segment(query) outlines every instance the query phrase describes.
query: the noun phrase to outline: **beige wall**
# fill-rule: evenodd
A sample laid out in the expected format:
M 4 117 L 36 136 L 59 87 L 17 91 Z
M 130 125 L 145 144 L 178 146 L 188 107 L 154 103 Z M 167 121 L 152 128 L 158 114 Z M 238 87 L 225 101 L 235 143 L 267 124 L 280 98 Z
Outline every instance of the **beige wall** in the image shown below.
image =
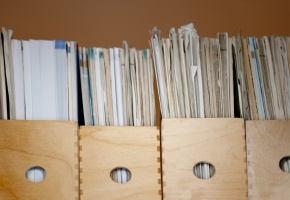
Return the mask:
M 25 1 L 21 0 L 2 0 L 0 8 L 0 25 L 14 30 L 13 37 L 19 39 L 55 39 L 74 40 L 78 42 L 80 46 L 91 47 L 107 47 L 122 46 L 122 40 L 128 40 L 129 47 L 144 48 L 149 48 L 150 30 L 155 26 L 162 30 L 162 36 L 167 37 L 170 28 L 173 27 L 177 28 L 190 22 L 194 23 L 200 37 L 216 37 L 217 32 L 228 32 L 231 37 L 241 30 L 243 36 L 250 36 L 277 35 L 290 36 L 290 0 L 165 0 L 70 0 L 29 0 Z

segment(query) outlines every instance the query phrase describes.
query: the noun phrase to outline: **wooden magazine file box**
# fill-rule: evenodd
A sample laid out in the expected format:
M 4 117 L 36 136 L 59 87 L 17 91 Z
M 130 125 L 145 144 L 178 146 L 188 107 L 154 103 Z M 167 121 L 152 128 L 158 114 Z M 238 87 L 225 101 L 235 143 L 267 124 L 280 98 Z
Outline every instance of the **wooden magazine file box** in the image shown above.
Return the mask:
M 78 155 L 78 126 L 75 122 L 53 121 L 28 121 L 0 120 L 0 199 L 7 200 L 74 200 L 79 199 L 79 178 Z M 26 172 L 32 167 L 37 167 L 35 166 L 44 168 L 46 175 L 42 182 L 30 182 L 26 177 Z
M 162 167 L 163 183 L 163 199 L 166 200 L 170 199 L 174 200 L 179 199 L 191 199 L 218 200 L 216 199 L 230 200 L 247 199 L 247 183 L 246 160 L 245 139 L 244 120 L 235 118 L 210 118 L 202 118 L 194 119 L 166 119 L 162 120 L 161 131 Z M 201 162 L 206 162 L 212 164 L 215 168 L 215 174 L 209 179 L 201 179 L 195 176 L 193 172 L 194 165 Z
M 261 200 L 259 199 L 267 200 L 272 199 L 270 200 L 290 199 L 290 174 L 285 172 L 280 169 L 279 164 L 282 158 L 290 156 L 290 120 L 267 120 L 261 121 L 255 120 L 257 121 L 246 121 L 247 154 L 248 176 L 248 194 L 249 200 Z
M 106 126 L 80 126 L 80 192 L 81 200 L 101 199 L 102 200 L 137 200 L 161 200 L 161 194 L 160 145 L 160 133 L 156 126 L 152 127 Z M 121 184 L 113 181 L 110 176 L 111 171 L 120 167 L 127 168 L 131 173 L 131 179 L 126 183 Z

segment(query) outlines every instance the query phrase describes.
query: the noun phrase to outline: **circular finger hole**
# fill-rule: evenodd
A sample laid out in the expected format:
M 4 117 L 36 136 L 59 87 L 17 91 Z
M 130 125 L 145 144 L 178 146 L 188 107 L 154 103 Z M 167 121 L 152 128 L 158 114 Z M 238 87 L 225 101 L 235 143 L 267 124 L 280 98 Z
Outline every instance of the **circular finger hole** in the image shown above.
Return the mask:
M 283 172 L 290 173 L 290 156 L 285 156 L 287 157 L 284 157 L 280 160 L 279 165 L 280 168 Z
M 45 179 L 46 175 L 46 173 L 45 169 L 39 166 L 34 166 L 32 167 L 31 167 L 27 170 L 25 175 L 28 181 L 29 179 L 29 181 L 34 183 L 41 182 Z
M 193 172 L 196 177 L 200 179 L 209 179 L 213 177 L 215 173 L 215 167 L 211 164 L 207 162 L 200 162 L 193 166 Z
M 124 167 L 119 167 L 114 169 L 110 172 L 110 176 L 113 181 L 117 183 L 122 184 L 127 183 L 131 178 L 131 174 L 130 170 Z

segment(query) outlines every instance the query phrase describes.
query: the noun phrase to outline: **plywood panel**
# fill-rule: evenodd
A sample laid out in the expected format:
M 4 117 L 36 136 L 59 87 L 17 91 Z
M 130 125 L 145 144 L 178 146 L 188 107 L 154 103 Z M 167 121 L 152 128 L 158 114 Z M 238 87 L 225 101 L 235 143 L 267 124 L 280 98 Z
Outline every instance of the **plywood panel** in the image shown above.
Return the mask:
M 134 200 L 161 200 L 161 186 L 160 181 L 161 177 L 160 164 L 160 151 L 159 130 L 155 127 L 118 127 L 81 127 L 80 132 L 81 136 L 80 143 L 81 149 L 80 153 L 81 159 L 80 165 L 81 177 L 81 200 L 99 199 L 106 200 L 119 200 L 123 199 Z M 111 171 L 118 167 L 124 167 L 130 170 L 132 177 L 127 183 L 121 184 L 114 182 L 110 177 Z
M 163 192 L 165 200 L 188 199 L 202 199 L 207 200 L 228 199 L 230 200 L 247 199 L 246 167 L 245 136 L 244 123 L 243 119 L 166 119 L 162 121 L 161 136 L 162 146 Z M 199 179 L 193 173 L 193 166 L 200 162 L 207 162 L 213 165 L 216 171 L 213 177 L 209 179 Z
M 53 200 L 51 199 L 72 200 L 79 199 L 79 194 L 78 185 L 79 181 L 78 172 L 78 128 L 76 123 L 72 122 L 48 121 L 2 121 L 0 123 L 0 199 L 11 200 Z M 42 182 L 34 183 L 27 180 L 25 175 L 27 170 L 34 166 L 39 166 L 45 169 L 46 173 L 46 177 Z
M 290 136 L 289 132 L 290 128 L 290 121 L 288 120 L 283 121 L 275 120 L 267 120 L 263 121 L 246 121 L 247 152 L 249 185 L 249 200 L 272 200 L 289 199 L 290 195 L 290 174 L 282 171 L 279 166 L 279 163 L 282 158 L 286 156 L 290 156 Z

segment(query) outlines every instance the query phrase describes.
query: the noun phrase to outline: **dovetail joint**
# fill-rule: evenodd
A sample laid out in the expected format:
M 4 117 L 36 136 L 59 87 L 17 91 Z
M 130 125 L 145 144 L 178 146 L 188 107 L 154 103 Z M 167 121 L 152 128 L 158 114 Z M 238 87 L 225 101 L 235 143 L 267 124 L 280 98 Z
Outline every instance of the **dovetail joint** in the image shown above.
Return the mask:
M 159 142 L 160 140 L 160 136 L 158 135 L 157 134 L 156 138 Z
M 78 158 L 79 157 L 79 153 L 75 153 L 74 157 L 75 155 L 75 158 Z
M 157 146 L 157 151 L 160 152 L 160 148 L 161 150 L 160 146 Z
M 249 189 L 252 189 L 252 184 L 247 185 L 249 186 Z
M 252 173 L 250 172 L 248 172 L 248 178 L 252 178 Z

